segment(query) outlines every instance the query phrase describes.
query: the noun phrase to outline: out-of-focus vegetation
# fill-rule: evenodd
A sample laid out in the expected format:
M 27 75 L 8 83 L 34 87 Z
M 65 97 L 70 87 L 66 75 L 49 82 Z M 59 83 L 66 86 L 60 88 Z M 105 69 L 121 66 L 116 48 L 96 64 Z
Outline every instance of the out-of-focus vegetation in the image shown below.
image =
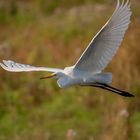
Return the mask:
M 133 12 L 131 24 L 119 51 L 106 70 L 113 72 L 113 85 L 120 88 L 127 90 L 133 93 L 136 97 L 131 99 L 118 96 L 99 89 L 89 88 L 74 87 L 67 89 L 59 89 L 55 81 L 56 80 L 39 80 L 40 77 L 47 74 L 43 72 L 35 73 L 8 73 L 1 69 L 0 70 L 0 140 L 57 140 L 140 140 L 140 57 L 140 4 L 139 0 L 132 0 L 132 10 Z M 96 33 L 107 20 L 110 16 L 115 8 L 116 0 L 59 0 L 0 0 L 0 60 L 5 59 L 12 59 L 20 62 L 42 66 L 59 67 L 63 68 L 66 66 L 72 65 L 78 58 L 89 42 Z

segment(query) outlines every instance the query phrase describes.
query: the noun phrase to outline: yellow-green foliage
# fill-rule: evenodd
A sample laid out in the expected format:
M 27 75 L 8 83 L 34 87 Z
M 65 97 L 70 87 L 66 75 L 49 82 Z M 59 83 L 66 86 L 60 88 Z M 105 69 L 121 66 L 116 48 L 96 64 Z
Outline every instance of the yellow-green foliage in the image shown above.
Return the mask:
M 120 88 L 127 90 L 133 93 L 136 97 L 132 99 L 124 98 L 99 89 L 87 87 L 74 87 L 67 89 L 59 89 L 59 88 L 54 80 L 40 80 L 39 78 L 47 74 L 44 72 L 34 73 L 9 73 L 0 69 L 0 90 L 0 140 L 57 140 L 131 140 L 140 140 L 140 60 L 139 56 L 140 52 L 140 4 L 139 0 L 134 0 L 132 3 L 132 9 L 133 13 L 131 23 L 121 47 L 111 63 L 106 70 L 113 72 L 113 85 Z M 115 1 L 107 0 L 72 0 L 68 1 L 64 0 L 4 0 L 0 2 L 0 60 L 5 59 L 11 59 L 18 62 L 31 64 L 40 66 L 57 67 L 63 68 L 70 65 L 74 64 L 91 39 L 107 20 L 112 13 L 115 6 Z

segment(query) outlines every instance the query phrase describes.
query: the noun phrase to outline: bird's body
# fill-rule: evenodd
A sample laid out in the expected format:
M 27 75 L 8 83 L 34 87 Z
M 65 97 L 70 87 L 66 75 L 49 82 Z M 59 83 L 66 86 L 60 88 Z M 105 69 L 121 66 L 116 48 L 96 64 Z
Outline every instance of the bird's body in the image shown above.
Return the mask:
M 107 65 L 115 54 L 119 47 L 123 39 L 125 33 L 127 29 L 130 22 L 130 18 L 131 14 L 130 4 L 129 0 L 125 2 L 120 3 L 120 1 L 118 0 L 118 2 L 115 10 L 112 16 L 91 41 L 79 59 L 73 66 L 67 67 L 63 69 L 52 68 L 42 67 L 36 67 L 34 66 L 17 63 L 13 62 L 15 61 L 7 60 L 9 61 L 3 60 L 3 63 L 0 63 L 1 67 L 8 71 L 15 72 L 19 72 L 40 71 L 48 71 L 53 73 L 49 76 L 41 78 L 43 79 L 52 77 L 56 79 L 57 79 L 57 84 L 58 82 L 59 87 L 64 88 L 76 85 L 85 86 L 92 86 L 102 88 L 113 92 L 119 94 L 123 96 L 132 97 L 133 95 L 127 92 L 114 88 L 108 85 L 112 83 L 112 73 L 102 72 Z
M 61 72 L 57 74 L 57 76 L 53 77 L 59 80 L 57 82 L 59 86 L 59 87 L 64 88 L 69 87 L 75 85 L 81 85 L 85 86 L 90 84 L 93 83 L 93 84 L 96 83 L 111 84 L 112 80 L 112 74 L 110 73 L 88 73 L 83 71 L 79 71 L 74 69 L 74 66 L 70 66 L 72 67 L 67 67 L 65 68 L 63 73 L 61 73 Z

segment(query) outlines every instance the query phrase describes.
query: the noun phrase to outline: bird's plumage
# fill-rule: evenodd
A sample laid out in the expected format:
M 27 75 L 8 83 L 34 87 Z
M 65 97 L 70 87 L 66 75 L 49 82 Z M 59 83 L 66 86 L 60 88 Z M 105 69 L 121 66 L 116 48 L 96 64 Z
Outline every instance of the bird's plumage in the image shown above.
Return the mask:
M 75 69 L 92 73 L 93 72 L 100 72 L 105 68 L 116 52 L 120 45 L 130 22 L 130 19 L 131 13 L 129 0 L 125 3 L 120 4 L 119 0 L 118 1 L 118 3 L 116 9 L 111 17 L 98 33 L 96 35 L 89 44 L 85 51 L 83 53 L 80 58 L 75 65 Z
M 1 67 L 6 70 L 12 72 L 23 72 L 38 71 L 43 71 L 54 72 L 55 73 L 63 71 L 62 69 L 55 68 L 41 67 L 37 67 L 29 65 L 18 63 L 15 62 L 10 60 L 3 60 L 3 63 L 0 63 Z

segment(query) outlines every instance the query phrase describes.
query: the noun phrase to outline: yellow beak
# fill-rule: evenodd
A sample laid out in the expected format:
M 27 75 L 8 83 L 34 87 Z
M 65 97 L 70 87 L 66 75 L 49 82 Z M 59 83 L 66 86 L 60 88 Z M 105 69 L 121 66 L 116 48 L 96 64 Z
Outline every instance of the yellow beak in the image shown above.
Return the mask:
M 55 75 L 57 74 L 53 73 L 49 75 L 41 78 L 40 79 L 52 78 L 53 76 L 57 76 Z

